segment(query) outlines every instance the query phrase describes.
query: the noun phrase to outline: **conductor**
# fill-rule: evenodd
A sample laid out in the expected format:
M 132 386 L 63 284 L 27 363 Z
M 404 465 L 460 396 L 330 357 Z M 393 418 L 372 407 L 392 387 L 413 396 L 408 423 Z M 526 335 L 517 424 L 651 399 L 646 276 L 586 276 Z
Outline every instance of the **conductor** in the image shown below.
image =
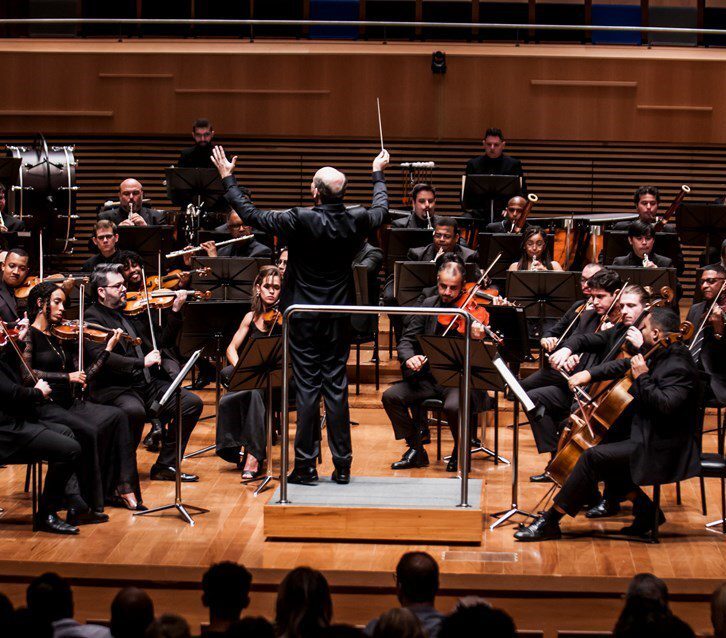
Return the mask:
M 227 159 L 222 147 L 216 146 L 211 157 L 222 178 L 227 201 L 246 224 L 282 238 L 289 250 L 288 263 L 280 299 L 281 312 L 294 304 L 337 305 L 354 304 L 353 261 L 363 241 L 371 231 L 381 225 L 388 210 L 388 199 L 383 172 L 389 162 L 389 154 L 384 149 L 374 160 L 372 166 L 373 195 L 372 206 L 367 210 L 360 206 L 347 208 L 343 202 L 347 182 L 346 175 L 331 167 L 323 167 L 315 173 L 309 189 L 315 204 L 312 208 L 295 207 L 283 212 L 259 211 L 237 184 L 233 174 L 237 158 Z M 314 485 L 317 481 L 319 402 L 322 391 L 326 409 L 328 441 L 335 468 L 331 479 L 341 484 L 349 484 L 352 455 L 346 367 L 350 349 L 350 321 L 348 316 L 305 314 L 291 320 L 290 329 L 291 358 L 296 389 L 297 421 L 294 468 L 288 479 L 290 483 Z

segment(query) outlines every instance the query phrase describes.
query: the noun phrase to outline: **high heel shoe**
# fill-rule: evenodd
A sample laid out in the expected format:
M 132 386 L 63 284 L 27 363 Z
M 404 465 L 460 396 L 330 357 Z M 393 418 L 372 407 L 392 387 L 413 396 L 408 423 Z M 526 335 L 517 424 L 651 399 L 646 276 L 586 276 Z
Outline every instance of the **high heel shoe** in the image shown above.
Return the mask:
M 245 464 L 245 466 L 242 472 L 242 480 L 251 480 L 256 478 L 260 476 L 263 472 L 263 463 L 257 460 L 257 467 L 254 469 L 247 467 L 247 463 L 249 463 L 250 459 L 254 459 L 253 455 L 249 455 Z

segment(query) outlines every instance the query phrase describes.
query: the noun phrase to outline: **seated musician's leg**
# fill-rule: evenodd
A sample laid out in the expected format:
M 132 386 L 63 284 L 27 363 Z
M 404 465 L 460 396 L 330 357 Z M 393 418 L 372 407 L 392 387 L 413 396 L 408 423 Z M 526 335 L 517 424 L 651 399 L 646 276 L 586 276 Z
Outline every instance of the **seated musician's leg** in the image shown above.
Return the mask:
M 532 400 L 540 414 L 538 418 L 530 417 L 530 424 L 537 449 L 540 454 L 549 454 L 552 459 L 557 451 L 563 421 L 567 419 L 570 413 L 571 396 L 566 385 L 558 384 L 539 387 L 528 391 L 528 395 Z M 530 476 L 530 482 L 550 482 L 551 480 L 546 473 Z
M 454 440 L 455 445 L 448 463 L 447 462 L 446 471 L 455 472 L 458 468 L 458 437 L 460 406 L 459 402 L 460 396 L 459 388 L 440 388 L 444 398 L 444 414 L 446 418 Z M 475 438 L 477 425 L 477 414 L 487 410 L 490 406 L 490 399 L 486 393 L 476 392 L 472 392 L 470 398 L 469 439 Z
M 392 469 L 405 469 L 428 466 L 428 456 L 421 442 L 420 433 L 417 422 L 412 418 L 411 409 L 417 407 L 423 400 L 436 397 L 437 393 L 434 384 L 425 379 L 404 380 L 394 384 L 384 392 L 382 398 L 383 406 L 392 424 L 396 439 L 405 439 L 408 447 L 401 460 L 392 464 Z

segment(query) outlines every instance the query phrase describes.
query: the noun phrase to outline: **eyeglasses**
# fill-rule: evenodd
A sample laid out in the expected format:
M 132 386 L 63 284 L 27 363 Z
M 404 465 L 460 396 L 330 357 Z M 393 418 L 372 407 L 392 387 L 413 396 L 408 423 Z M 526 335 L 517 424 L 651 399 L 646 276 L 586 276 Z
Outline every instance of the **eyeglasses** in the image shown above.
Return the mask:
M 453 234 L 441 233 L 434 233 L 433 236 L 436 239 L 448 240 L 453 238 Z
M 120 290 L 122 288 L 126 289 L 125 283 L 122 282 L 117 284 L 111 285 L 101 286 L 104 288 L 108 289 L 108 288 Z

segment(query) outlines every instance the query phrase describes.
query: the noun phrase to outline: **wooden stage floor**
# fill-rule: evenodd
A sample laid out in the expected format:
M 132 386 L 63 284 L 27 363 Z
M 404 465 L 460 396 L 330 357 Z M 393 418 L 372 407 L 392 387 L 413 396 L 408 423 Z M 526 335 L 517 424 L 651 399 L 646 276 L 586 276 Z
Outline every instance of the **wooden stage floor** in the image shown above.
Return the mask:
M 0 505 L 6 509 L 0 518 L 0 583 L 18 599 L 29 576 L 51 568 L 66 573 L 91 587 L 106 578 L 116 579 L 112 583 L 141 581 L 162 591 L 157 579 L 188 583 L 180 589 L 194 589 L 204 568 L 214 561 L 237 560 L 255 571 L 255 582 L 260 584 L 259 610 L 270 612 L 275 586 L 284 571 L 301 564 L 325 570 L 340 589 L 359 587 L 380 588 L 387 602 L 372 603 L 365 609 L 341 603 L 342 619 L 364 623 L 374 609 L 383 608 L 392 603 L 393 583 L 390 575 L 402 553 L 413 548 L 430 552 L 440 563 L 443 584 L 450 589 L 451 601 L 470 588 L 498 600 L 516 615 L 528 607 L 517 599 L 525 589 L 546 608 L 550 596 L 575 597 L 587 589 L 617 605 L 627 579 L 638 572 L 653 572 L 669 581 L 678 601 L 701 600 L 726 576 L 726 545 L 722 535 L 705 530 L 704 524 L 719 517 L 718 480 L 707 481 L 709 516 L 701 516 L 697 479 L 683 483 L 683 505 L 677 506 L 673 486 L 664 487 L 662 499 L 667 519 L 659 546 L 610 538 L 630 518 L 625 514 L 596 524 L 581 517 L 564 521 L 565 538 L 558 542 L 520 544 L 513 541 L 511 525 L 490 532 L 488 517 L 480 546 L 415 546 L 406 544 L 264 541 L 262 507 L 274 490 L 253 497 L 253 488 L 240 483 L 240 473 L 212 453 L 187 461 L 184 469 L 201 475 L 200 483 L 183 485 L 184 502 L 209 508 L 210 513 L 198 516 L 193 529 L 172 512 L 135 519 L 127 510 L 109 509 L 110 523 L 82 528 L 78 537 L 60 537 L 32 532 L 29 523 L 30 497 L 22 492 L 25 467 L 10 467 L 0 470 Z M 352 418 L 361 424 L 353 428 L 354 455 L 353 476 L 391 476 L 390 463 L 399 458 L 405 447 L 395 439 L 374 387 L 365 385 L 360 396 L 351 398 Z M 482 506 L 484 515 L 510 507 L 512 467 L 475 457 L 471 477 L 483 479 Z M 537 455 L 529 427 L 521 430 L 520 508 L 532 508 L 547 488 L 529 482 L 528 477 L 543 470 L 543 458 Z M 173 502 L 174 484 L 147 481 L 153 455 L 141 449 L 138 454 L 145 503 L 150 507 Z M 189 451 L 214 442 L 214 420 L 200 422 L 192 437 Z M 500 453 L 511 459 L 511 411 L 500 413 Z M 448 477 L 443 462 L 435 462 L 435 444 L 429 446 L 432 463 L 430 468 L 398 473 L 402 476 Z M 110 593 L 81 606 L 90 617 L 101 617 Z M 187 600 L 194 618 L 203 616 L 197 593 L 184 592 L 179 599 Z M 320 474 L 329 474 L 332 469 L 326 445 Z M 715 449 L 715 434 L 704 436 L 706 450 Z M 445 432 L 444 452 L 451 449 L 451 437 Z M 213 402 L 212 392 L 204 391 L 205 402 Z M 716 418 L 709 414 L 706 426 L 711 426 Z M 538 628 L 538 624 L 527 622 L 525 628 Z M 491 430 L 485 436 L 492 447 Z

